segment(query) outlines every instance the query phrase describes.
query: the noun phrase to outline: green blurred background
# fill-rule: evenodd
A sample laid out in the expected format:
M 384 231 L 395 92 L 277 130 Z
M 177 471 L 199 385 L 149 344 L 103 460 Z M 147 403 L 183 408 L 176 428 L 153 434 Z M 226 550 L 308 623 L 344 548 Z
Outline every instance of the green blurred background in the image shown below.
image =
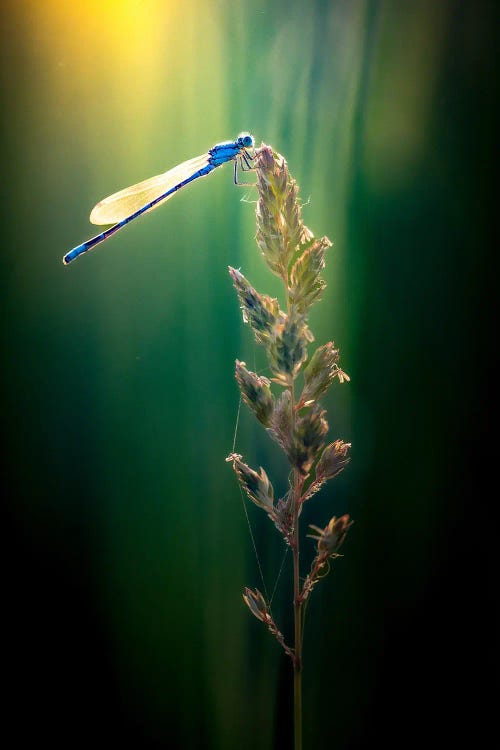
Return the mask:
M 429 734 L 445 747 L 457 736 L 480 737 L 486 703 L 476 671 L 486 663 L 479 644 L 489 644 L 489 621 L 478 608 L 487 592 L 487 545 L 480 540 L 476 465 L 487 420 L 488 296 L 493 284 L 488 257 L 488 168 L 493 131 L 490 102 L 493 79 L 493 3 L 256 0 L 75 2 L 3 2 L 2 19 L 2 276 L 3 484 L 7 489 L 6 678 L 17 745 L 49 739 L 52 747 L 109 746 L 224 750 L 291 747 L 291 678 L 289 660 L 241 602 L 242 587 L 261 585 L 234 476 L 224 459 L 231 448 L 238 400 L 233 374 L 234 358 L 261 362 L 241 318 L 226 266 L 240 267 L 259 290 L 276 294 L 279 288 L 256 251 L 252 190 L 234 190 L 230 168 L 221 169 L 66 269 L 61 255 L 94 233 L 86 218 L 95 201 L 248 130 L 284 154 L 301 188 L 306 224 L 335 241 L 326 265 L 327 294 L 310 318 L 318 344 L 334 338 L 352 383 L 334 387 L 326 400 L 332 436 L 353 442 L 351 465 L 304 512 L 304 525 L 347 512 L 356 519 L 341 560 L 311 598 L 305 640 L 305 747 L 363 748 L 382 740 L 385 748 L 425 747 Z M 264 465 L 278 488 L 283 490 L 286 465 L 261 428 L 242 412 L 236 447 L 252 465 Z M 283 553 L 277 532 L 253 506 L 249 510 L 268 587 L 272 585 Z M 290 565 L 287 561 L 276 598 L 276 617 L 290 635 Z M 304 567 L 312 548 L 305 540 Z

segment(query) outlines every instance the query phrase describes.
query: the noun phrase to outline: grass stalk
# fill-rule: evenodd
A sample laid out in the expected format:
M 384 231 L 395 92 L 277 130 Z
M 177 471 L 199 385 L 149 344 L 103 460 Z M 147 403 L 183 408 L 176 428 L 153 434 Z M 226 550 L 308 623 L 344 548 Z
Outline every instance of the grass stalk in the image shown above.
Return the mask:
M 273 486 L 264 469 L 254 470 L 244 462 L 241 455 L 233 452 L 229 457 L 241 486 L 251 501 L 265 511 L 293 552 L 293 591 L 294 637 L 293 647 L 288 646 L 271 613 L 270 604 L 258 589 L 246 588 L 243 598 L 253 615 L 267 626 L 293 664 L 294 686 L 294 749 L 302 750 L 302 690 L 304 617 L 308 599 L 313 589 L 329 570 L 331 560 L 340 557 L 338 551 L 351 524 L 349 516 L 332 517 L 325 527 L 311 526 L 313 533 L 308 535 L 317 543 L 309 573 L 302 582 L 300 575 L 300 516 L 303 503 L 309 500 L 347 465 L 350 444 L 337 440 L 325 446 L 328 423 L 319 401 L 336 379 L 342 384 L 350 379 L 338 366 L 339 352 L 332 341 L 320 346 L 309 359 L 307 348 L 314 339 L 308 325 L 309 310 L 321 297 L 326 285 L 321 276 L 325 263 L 325 254 L 332 242 L 326 237 L 317 238 L 303 223 L 297 185 L 291 176 L 285 159 L 263 143 L 255 152 L 258 198 L 256 212 L 257 226 L 256 239 L 260 252 L 272 273 L 281 278 L 285 286 L 286 312 L 280 309 L 278 300 L 257 292 L 239 270 L 229 269 L 239 299 L 244 321 L 250 325 L 256 340 L 265 349 L 272 375 L 271 380 L 248 370 L 244 362 L 236 361 L 236 377 L 242 399 L 286 454 L 291 467 L 290 487 L 284 497 L 275 500 Z M 297 397 L 296 385 L 299 375 L 303 380 L 301 392 Z M 282 390 L 277 398 L 270 388 L 272 383 Z

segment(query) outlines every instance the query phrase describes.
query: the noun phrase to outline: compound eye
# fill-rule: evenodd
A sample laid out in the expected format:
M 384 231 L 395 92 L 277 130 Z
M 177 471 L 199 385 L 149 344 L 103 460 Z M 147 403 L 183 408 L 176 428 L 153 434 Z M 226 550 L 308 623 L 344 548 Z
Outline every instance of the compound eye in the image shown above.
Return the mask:
M 255 146 L 254 145 L 254 140 L 252 136 L 248 133 L 247 132 L 243 132 L 239 134 L 238 139 L 238 143 L 242 146 L 246 148 Z

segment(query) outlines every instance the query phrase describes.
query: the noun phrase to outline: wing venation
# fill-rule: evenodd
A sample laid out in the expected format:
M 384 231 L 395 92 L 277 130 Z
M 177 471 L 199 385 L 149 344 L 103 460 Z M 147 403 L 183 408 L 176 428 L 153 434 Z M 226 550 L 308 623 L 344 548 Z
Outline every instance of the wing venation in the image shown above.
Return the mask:
M 180 164 L 164 173 L 150 178 L 111 195 L 98 203 L 92 210 L 90 217 L 90 222 L 97 225 L 108 225 L 120 222 L 183 181 L 208 163 L 209 155 L 203 154 Z M 167 196 L 166 201 L 172 196 Z

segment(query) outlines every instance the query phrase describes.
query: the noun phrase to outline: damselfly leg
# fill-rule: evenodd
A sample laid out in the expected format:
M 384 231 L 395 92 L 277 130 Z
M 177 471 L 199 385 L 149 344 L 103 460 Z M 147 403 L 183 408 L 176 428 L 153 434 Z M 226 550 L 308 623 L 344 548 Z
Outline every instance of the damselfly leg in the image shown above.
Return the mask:
M 245 151 L 240 153 L 235 159 L 234 164 L 234 176 L 233 180 L 235 185 L 245 187 L 254 187 L 254 183 L 238 182 L 238 167 L 242 172 L 255 171 L 255 168 L 251 166 L 246 157 L 251 159 L 255 158 Z

